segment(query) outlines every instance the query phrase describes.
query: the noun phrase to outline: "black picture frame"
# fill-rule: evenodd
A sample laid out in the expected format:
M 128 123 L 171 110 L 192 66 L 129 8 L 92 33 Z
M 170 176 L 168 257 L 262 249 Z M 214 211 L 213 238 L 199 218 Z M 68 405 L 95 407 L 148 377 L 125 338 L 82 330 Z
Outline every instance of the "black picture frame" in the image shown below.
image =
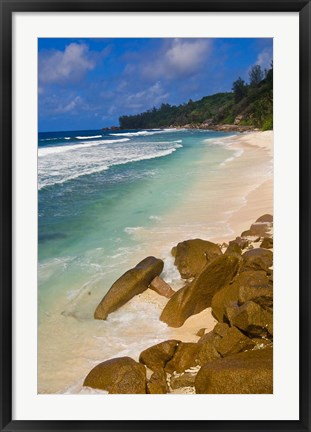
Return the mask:
M 71 430 L 80 431 L 117 430 L 121 431 L 140 430 L 192 430 L 225 431 L 234 430 L 279 431 L 291 430 L 296 431 L 311 431 L 310 424 L 310 292 L 310 130 L 311 113 L 310 109 L 311 89 L 310 83 L 311 73 L 310 38 L 311 8 L 310 1 L 294 0 L 208 0 L 198 1 L 172 0 L 166 1 L 120 0 L 84 0 L 66 1 L 56 0 L 52 1 L 36 0 L 0 0 L 1 14 L 1 120 L 0 128 L 1 134 L 0 150 L 1 172 L 1 255 L 0 265 L 1 285 L 0 294 L 1 316 L 1 371 L 0 380 L 1 420 L 1 431 L 64 431 Z M 12 216 L 12 31 L 12 16 L 14 12 L 95 12 L 97 11 L 130 12 L 201 12 L 299 12 L 299 22 L 300 40 L 299 44 L 300 62 L 300 114 L 299 181 L 300 215 L 299 240 L 300 265 L 299 318 L 300 332 L 299 336 L 300 348 L 300 418 L 296 421 L 164 421 L 24 421 L 12 420 L 12 318 Z

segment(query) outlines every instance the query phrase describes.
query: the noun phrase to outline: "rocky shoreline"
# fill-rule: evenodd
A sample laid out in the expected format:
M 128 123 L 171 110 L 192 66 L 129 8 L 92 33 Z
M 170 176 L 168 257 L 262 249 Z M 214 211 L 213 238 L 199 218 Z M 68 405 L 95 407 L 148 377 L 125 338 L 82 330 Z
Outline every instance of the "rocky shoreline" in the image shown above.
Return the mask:
M 166 127 L 165 129 L 194 129 L 209 130 L 227 132 L 252 132 L 261 130 L 255 127 L 255 126 L 235 124 L 215 124 L 211 122 L 207 121 L 200 124 L 195 123 L 180 125 L 171 125 Z M 105 127 L 100 130 L 107 131 L 116 131 L 125 130 L 118 126 L 113 126 L 109 127 Z M 132 129 L 139 131 L 144 129 Z
M 206 122 L 205 122 L 201 124 L 188 124 L 181 126 L 174 126 L 177 128 L 194 129 L 209 130 L 225 132 L 241 132 L 239 133 L 247 132 L 252 132 L 261 130 L 255 127 L 256 126 L 241 125 L 237 123 L 238 124 L 217 124 Z
M 150 289 L 169 299 L 159 318 L 171 327 L 181 327 L 188 318 L 210 307 L 217 322 L 212 331 L 207 331 L 203 320 L 201 329 L 197 334 L 198 342 L 185 342 L 173 339 L 161 342 L 142 351 L 138 362 L 128 356 L 110 359 L 97 365 L 89 372 L 84 381 L 83 386 L 106 391 L 112 394 L 164 394 L 168 393 L 227 394 L 264 394 L 273 392 L 273 216 L 266 214 L 255 221 L 249 229 L 227 244 L 218 244 L 199 239 L 184 240 L 171 250 L 180 274 L 186 284 L 176 292 L 162 279 L 163 260 L 153 257 L 148 257 L 129 270 L 115 282 L 97 307 L 94 315 L 95 319 L 106 319 L 110 313 L 121 307 L 136 295 Z

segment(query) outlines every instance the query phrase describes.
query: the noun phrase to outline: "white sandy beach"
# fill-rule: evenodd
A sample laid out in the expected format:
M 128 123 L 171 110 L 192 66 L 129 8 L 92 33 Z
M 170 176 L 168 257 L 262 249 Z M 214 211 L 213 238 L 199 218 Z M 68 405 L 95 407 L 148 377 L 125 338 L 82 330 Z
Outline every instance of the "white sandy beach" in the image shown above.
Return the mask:
M 233 236 L 238 236 L 252 224 L 260 215 L 266 214 L 273 214 L 273 131 L 265 131 L 246 134 L 229 139 L 232 143 L 231 147 L 244 150 L 243 154 L 239 159 L 232 162 L 238 164 L 245 161 L 245 166 L 253 170 L 254 174 L 252 179 L 256 180 L 256 163 L 261 164 L 262 159 L 266 163 L 268 169 L 266 174 L 258 176 L 258 180 L 251 186 L 247 186 L 247 181 L 241 181 L 241 185 L 238 188 L 243 194 L 248 188 L 249 190 L 245 198 L 245 203 L 241 207 L 231 214 L 228 220 L 228 224 L 233 232 Z M 223 240 L 219 238 L 218 241 Z

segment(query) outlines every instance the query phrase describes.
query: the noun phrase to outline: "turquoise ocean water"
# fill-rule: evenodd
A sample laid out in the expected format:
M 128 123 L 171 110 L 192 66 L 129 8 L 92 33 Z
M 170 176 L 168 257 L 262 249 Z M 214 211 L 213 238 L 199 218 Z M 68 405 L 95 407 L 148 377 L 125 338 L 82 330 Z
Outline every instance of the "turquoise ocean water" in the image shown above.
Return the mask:
M 57 386 L 50 376 L 59 350 L 68 350 L 64 360 L 70 364 L 73 346 L 61 346 L 62 339 L 51 338 L 49 328 L 55 328 L 56 333 L 73 324 L 62 320 L 77 320 L 77 331 L 71 329 L 70 338 L 83 338 L 82 334 L 101 332 L 100 324 L 92 319 L 95 306 L 116 279 L 125 271 L 153 250 L 148 237 L 139 236 L 140 231 L 147 232 L 151 230 L 155 239 L 157 229 L 162 230 L 167 215 L 176 210 L 191 192 L 198 179 L 204 177 L 211 182 L 219 167 L 233 155 L 226 145 L 216 145 L 214 141 L 231 134 L 199 130 L 168 129 L 164 130 L 129 131 L 106 131 L 96 130 L 44 133 L 39 133 L 38 140 L 38 302 L 39 338 L 39 371 L 42 392 L 65 391 L 61 386 Z M 174 276 L 174 271 L 168 258 L 165 271 Z M 184 228 L 188 222 L 181 211 L 179 224 Z M 181 241 L 189 237 L 185 231 Z M 205 164 L 201 163 L 204 155 Z

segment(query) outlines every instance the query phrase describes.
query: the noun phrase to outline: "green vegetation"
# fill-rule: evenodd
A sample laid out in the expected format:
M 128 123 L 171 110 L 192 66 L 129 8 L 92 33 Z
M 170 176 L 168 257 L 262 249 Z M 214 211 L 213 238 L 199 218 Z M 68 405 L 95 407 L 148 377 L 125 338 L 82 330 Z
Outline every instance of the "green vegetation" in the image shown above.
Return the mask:
M 259 65 L 254 65 L 250 71 L 248 84 L 239 77 L 232 85 L 232 92 L 220 93 L 204 97 L 200 100 L 196 101 L 189 100 L 188 103 L 177 106 L 173 106 L 169 104 L 163 104 L 158 108 L 153 107 L 152 109 L 142 113 L 128 116 L 124 115 L 119 118 L 120 128 L 125 129 L 160 128 L 172 126 L 180 126 L 189 125 L 195 127 L 207 125 L 236 124 L 244 126 L 251 126 L 267 130 L 273 128 L 273 67 L 271 64 L 271 69 L 263 71 Z

